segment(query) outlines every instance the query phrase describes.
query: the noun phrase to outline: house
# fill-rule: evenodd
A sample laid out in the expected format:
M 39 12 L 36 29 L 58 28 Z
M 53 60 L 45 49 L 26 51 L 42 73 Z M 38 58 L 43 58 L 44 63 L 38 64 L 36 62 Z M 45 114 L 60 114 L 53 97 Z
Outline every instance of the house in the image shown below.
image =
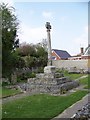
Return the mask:
M 83 59 L 90 59 L 90 43 L 87 48 L 86 47 L 84 54 L 80 57 Z
M 82 59 L 82 55 L 84 55 L 84 48 L 82 46 L 80 49 L 80 53 L 76 55 L 70 57 L 69 59 L 72 60 L 81 60 Z
M 83 47 L 80 48 L 81 52 L 78 54 L 69 58 L 71 60 L 77 60 L 86 59 L 90 59 L 90 43 L 87 48 L 86 47 L 85 52 Z
M 66 60 L 72 56 L 66 51 L 62 50 L 52 49 L 52 60 Z

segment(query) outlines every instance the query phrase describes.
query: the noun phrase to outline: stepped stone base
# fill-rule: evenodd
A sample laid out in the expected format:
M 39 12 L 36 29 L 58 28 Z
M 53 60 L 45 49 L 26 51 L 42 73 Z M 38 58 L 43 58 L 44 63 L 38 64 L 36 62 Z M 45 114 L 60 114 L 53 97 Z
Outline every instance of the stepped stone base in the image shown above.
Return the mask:
M 73 81 L 68 78 L 69 77 L 63 77 L 65 76 L 61 73 L 56 73 L 56 69 L 55 66 L 46 66 L 44 69 L 44 73 L 36 74 L 36 78 L 29 78 L 27 83 L 22 86 L 21 87 L 23 88 L 20 88 L 26 91 L 38 93 L 46 93 L 55 94 L 59 94 L 74 88 L 78 86 L 79 86 L 79 82 L 73 80 Z
M 55 73 L 45 73 L 41 74 L 37 74 L 36 77 L 37 78 L 29 78 L 28 81 L 27 86 L 28 84 L 28 91 L 34 92 L 32 91 L 36 92 L 34 91 L 41 93 L 45 93 L 58 94 L 63 91 L 66 91 L 74 88 L 78 86 L 79 86 L 79 82 L 70 80 L 68 77 L 64 77 L 63 74 L 57 73 L 59 74 Z

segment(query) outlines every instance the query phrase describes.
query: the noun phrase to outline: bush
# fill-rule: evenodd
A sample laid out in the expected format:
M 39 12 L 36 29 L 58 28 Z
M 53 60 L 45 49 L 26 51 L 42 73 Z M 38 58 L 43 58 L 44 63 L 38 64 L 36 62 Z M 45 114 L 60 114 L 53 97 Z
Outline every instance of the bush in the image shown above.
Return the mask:
M 43 67 L 39 67 L 37 71 L 37 73 L 44 73 L 44 68 Z
M 25 77 L 26 76 L 28 78 L 32 78 L 36 77 L 36 75 L 33 71 L 32 73 L 26 73 Z
M 6 86 L 10 84 L 7 82 L 2 82 L 2 86 Z
M 36 74 L 33 72 L 29 73 L 23 73 L 23 74 L 18 76 L 17 78 L 17 82 L 21 82 L 24 81 L 25 82 L 28 78 L 32 78 L 36 77 Z
M 62 73 L 67 74 L 69 72 L 65 69 L 64 68 L 60 69 L 58 69 L 57 68 L 56 73 Z

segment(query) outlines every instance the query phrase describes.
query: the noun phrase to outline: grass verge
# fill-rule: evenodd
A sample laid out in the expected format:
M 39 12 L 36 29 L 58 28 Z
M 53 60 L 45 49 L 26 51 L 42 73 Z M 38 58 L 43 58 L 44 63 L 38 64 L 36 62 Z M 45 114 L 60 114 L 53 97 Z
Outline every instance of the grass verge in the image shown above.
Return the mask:
M 68 71 L 66 70 L 57 70 L 57 72 L 62 73 L 65 75 L 63 76 L 67 76 L 72 80 L 74 80 L 84 75 L 85 74 L 80 74 L 72 73 L 68 73 Z
M 3 104 L 2 108 L 2 112 L 3 118 L 47 118 L 48 120 L 56 116 L 61 113 L 67 108 L 84 97 L 87 93 L 87 91 L 77 91 L 77 92 L 70 94 L 72 95 L 66 96 L 53 96 L 45 94 L 41 94 L 29 96 L 25 97 L 25 98 L 12 101 L 5 104 Z
M 14 95 L 20 93 L 22 92 L 19 90 L 14 89 L 16 90 L 12 89 L 10 89 L 3 87 L 1 88 L 0 89 L 0 99 L 2 96 L 2 98 Z
M 84 75 L 82 74 L 77 74 L 73 73 L 75 74 L 71 73 L 69 74 L 67 71 L 63 73 L 65 74 L 63 75 L 67 76 L 72 80 L 78 79 L 80 77 Z
M 86 89 L 90 89 L 90 75 L 88 75 L 88 77 L 80 79 L 80 84 L 85 85 L 84 89 L 85 88 Z
M 80 82 L 80 84 L 84 85 L 88 85 L 88 77 L 84 78 L 83 78 L 79 80 Z

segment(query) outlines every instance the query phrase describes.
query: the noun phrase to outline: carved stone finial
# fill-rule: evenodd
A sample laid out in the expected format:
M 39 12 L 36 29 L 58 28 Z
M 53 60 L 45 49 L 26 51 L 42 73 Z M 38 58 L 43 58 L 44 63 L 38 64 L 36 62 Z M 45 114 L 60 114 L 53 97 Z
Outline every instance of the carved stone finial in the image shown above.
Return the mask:
M 50 22 L 46 22 L 46 25 L 45 25 L 47 29 L 48 30 L 52 29 L 51 28 Z

